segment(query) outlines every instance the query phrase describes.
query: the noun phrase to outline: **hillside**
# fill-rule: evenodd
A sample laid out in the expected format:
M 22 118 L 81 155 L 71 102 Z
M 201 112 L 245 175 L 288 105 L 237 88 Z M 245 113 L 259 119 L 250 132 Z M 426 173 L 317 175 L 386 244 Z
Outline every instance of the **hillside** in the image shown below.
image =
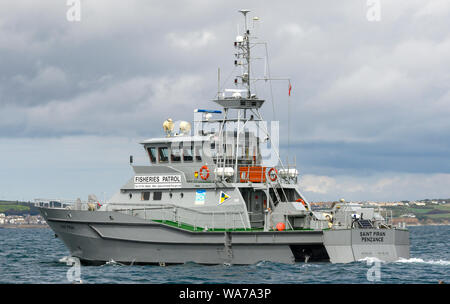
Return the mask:
M 21 215 L 28 214 L 35 215 L 39 214 L 39 212 L 36 207 L 33 206 L 30 202 L 8 201 L 0 201 L 0 213 L 4 213 L 8 216 L 9 215 Z
M 406 206 L 400 206 L 384 207 L 388 210 L 392 210 L 392 214 L 394 218 L 398 218 L 407 215 L 413 215 L 416 217 L 420 224 L 446 224 L 450 223 L 450 205 L 448 204 L 443 205 L 433 204 L 427 204 L 424 206 L 418 206 L 414 205 Z

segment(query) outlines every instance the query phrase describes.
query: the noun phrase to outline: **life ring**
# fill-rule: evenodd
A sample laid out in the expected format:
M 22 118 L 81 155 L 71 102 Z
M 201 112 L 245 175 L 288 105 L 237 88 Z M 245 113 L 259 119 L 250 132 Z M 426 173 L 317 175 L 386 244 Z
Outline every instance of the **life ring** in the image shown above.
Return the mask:
M 203 166 L 202 166 L 199 173 L 201 178 L 204 180 L 207 180 L 209 177 L 210 173 L 209 168 L 205 165 Z M 203 175 L 203 170 L 207 171 L 206 172 L 206 175 Z
M 301 202 L 306 208 L 307 206 L 305 202 L 302 198 L 300 198 L 295 201 L 297 202 Z
M 276 180 L 277 178 L 278 173 L 276 169 L 275 168 L 271 168 L 268 172 L 268 176 L 269 178 L 272 182 Z M 275 174 L 272 175 L 272 174 L 275 170 Z
M 301 202 L 307 211 L 308 210 L 309 210 L 308 206 L 305 201 L 301 198 L 300 198 L 295 201 L 297 202 Z

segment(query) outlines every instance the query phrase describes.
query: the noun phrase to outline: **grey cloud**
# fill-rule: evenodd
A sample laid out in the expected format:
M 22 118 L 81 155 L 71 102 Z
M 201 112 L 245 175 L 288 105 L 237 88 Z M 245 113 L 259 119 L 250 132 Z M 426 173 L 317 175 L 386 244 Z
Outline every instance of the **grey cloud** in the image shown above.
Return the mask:
M 168 117 L 191 121 L 193 108 L 216 106 L 209 101 L 216 93 L 217 66 L 221 68 L 223 79 L 233 80 L 233 44 L 237 22 L 242 26 L 242 17 L 236 12 L 244 5 L 261 18 L 256 35 L 269 43 L 270 69 L 273 76 L 290 76 L 293 87 L 289 114 L 291 122 L 291 152 L 297 155 L 297 163 L 309 173 L 327 175 L 363 174 L 391 170 L 413 174 L 450 172 L 445 156 L 450 150 L 450 75 L 450 36 L 446 30 L 449 26 L 450 6 L 447 1 L 382 1 L 382 22 L 367 22 L 367 3 L 361 0 L 265 3 L 260 1 L 211 3 L 207 1 L 82 1 L 82 22 L 67 22 L 65 1 L 48 0 L 37 3 L 26 1 L 5 1 L 0 4 L 0 138 L 64 138 L 68 136 L 97 136 L 146 137 L 161 135 L 161 121 Z M 283 82 L 273 82 L 276 118 L 280 120 L 282 151 L 285 158 L 288 109 L 287 85 Z M 271 120 L 270 89 L 261 82 L 257 86 L 257 94 L 268 99 L 262 113 Z M 265 51 L 254 49 L 255 56 L 264 57 Z M 260 65 L 254 72 L 264 72 L 263 60 Z
M 419 200 L 429 198 L 439 198 L 448 197 L 448 192 L 444 189 L 450 182 L 450 174 L 403 174 L 388 172 L 381 174 L 376 174 L 365 177 L 337 176 L 333 177 L 318 175 L 304 175 L 300 180 L 300 186 L 304 189 L 304 193 L 312 200 L 336 200 L 343 198 L 349 201 L 372 201 Z

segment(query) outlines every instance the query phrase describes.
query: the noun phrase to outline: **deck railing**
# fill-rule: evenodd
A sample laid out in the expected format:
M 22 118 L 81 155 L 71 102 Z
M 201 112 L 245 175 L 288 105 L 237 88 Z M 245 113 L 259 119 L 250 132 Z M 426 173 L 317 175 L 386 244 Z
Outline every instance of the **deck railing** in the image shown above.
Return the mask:
M 251 228 L 245 223 L 242 211 L 203 211 L 171 204 L 158 205 L 154 204 L 145 204 L 145 206 L 141 206 L 135 205 L 131 208 L 116 208 L 112 207 L 112 211 L 120 212 L 128 215 L 141 217 L 146 220 L 153 220 L 178 226 L 178 227 L 191 228 L 196 231 L 197 230 L 232 229 L 247 229 Z

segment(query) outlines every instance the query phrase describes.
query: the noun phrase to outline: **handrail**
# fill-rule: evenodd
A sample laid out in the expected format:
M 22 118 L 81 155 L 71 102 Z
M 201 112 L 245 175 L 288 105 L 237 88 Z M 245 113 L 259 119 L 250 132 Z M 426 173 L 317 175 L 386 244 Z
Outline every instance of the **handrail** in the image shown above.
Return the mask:
M 150 219 L 151 215 L 149 217 L 146 210 L 153 210 L 162 212 L 159 217 L 163 222 L 173 220 L 180 227 L 182 223 L 192 225 L 194 230 L 201 226 L 199 225 L 200 219 L 198 218 L 200 214 L 211 214 L 213 217 L 204 219 L 203 223 L 205 227 L 209 226 L 205 223 L 210 223 L 213 229 L 217 228 L 236 229 L 236 221 L 240 221 L 243 228 L 250 228 L 245 225 L 242 211 L 202 211 L 181 206 L 177 206 L 172 204 L 163 205 L 145 204 L 147 207 L 113 209 L 113 211 L 122 212 L 135 216 L 134 211 L 144 211 L 144 219 Z M 214 215 L 222 214 L 225 216 L 224 225 L 226 227 L 216 227 Z M 195 214 L 192 216 L 185 215 L 185 216 L 179 214 L 178 209 L 182 209 Z M 235 214 L 239 214 L 239 218 L 236 218 Z M 231 220 L 229 216 L 229 215 L 231 215 Z
M 197 213 L 206 214 L 222 214 L 226 213 L 230 214 L 234 213 L 235 214 L 239 214 L 243 212 L 241 211 L 202 211 L 191 208 L 186 207 L 168 203 L 168 204 L 161 205 L 163 204 L 132 204 L 132 206 L 141 206 L 157 207 L 151 209 L 171 209 L 175 208 L 182 209 L 190 211 Z M 147 208 L 122 208 L 120 209 L 112 209 L 115 211 L 123 211 L 132 209 L 133 210 L 143 210 Z M 108 205 L 122 205 L 123 207 L 123 204 L 117 204 L 111 203 Z

